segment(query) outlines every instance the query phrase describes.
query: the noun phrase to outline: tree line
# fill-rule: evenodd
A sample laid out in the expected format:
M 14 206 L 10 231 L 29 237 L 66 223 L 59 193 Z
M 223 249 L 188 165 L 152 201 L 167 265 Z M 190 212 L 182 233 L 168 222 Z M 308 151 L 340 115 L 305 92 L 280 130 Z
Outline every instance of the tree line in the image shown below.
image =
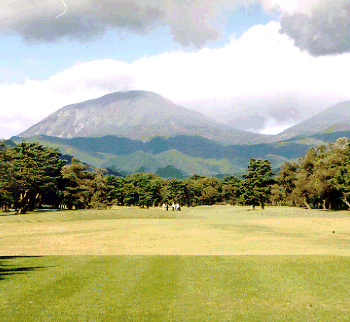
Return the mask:
M 309 208 L 335 208 L 350 207 L 350 143 L 348 139 L 342 138 L 333 143 L 309 149 L 305 156 L 294 162 L 286 162 L 277 174 L 273 174 L 270 161 L 251 158 L 243 178 L 228 176 L 222 179 L 198 175 L 194 175 L 186 179 L 165 179 L 151 173 L 134 173 L 123 177 L 107 176 L 105 170 L 97 168 L 91 171 L 87 166 L 75 159 L 69 165 L 61 159 L 62 155 L 59 150 L 43 146 L 37 143 L 28 143 L 24 141 L 11 149 L 0 141 L 0 206 L 4 212 L 12 208 L 17 212 L 22 213 L 44 207 L 50 207 L 56 209 L 72 209 L 105 208 L 115 205 L 148 207 L 175 202 L 183 206 L 210 205 L 218 203 L 225 203 L 256 206 L 277 205 L 303 206 Z
M 271 188 L 271 203 L 277 205 L 287 205 L 304 206 L 309 209 L 314 208 L 333 209 L 346 208 L 350 207 L 350 142 L 348 138 L 340 138 L 334 143 L 330 143 L 326 145 L 320 145 L 314 148 L 310 148 L 305 155 L 296 162 L 286 162 L 275 178 L 275 183 Z

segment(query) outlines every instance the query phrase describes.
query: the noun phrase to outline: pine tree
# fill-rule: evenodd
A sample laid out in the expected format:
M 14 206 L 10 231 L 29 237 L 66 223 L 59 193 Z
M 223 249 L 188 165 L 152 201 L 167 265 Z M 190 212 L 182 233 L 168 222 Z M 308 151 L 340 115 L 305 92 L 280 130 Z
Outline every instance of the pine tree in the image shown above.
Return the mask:
M 13 199 L 12 200 L 12 195 L 10 189 L 9 190 L 10 184 L 10 168 L 11 166 L 9 160 L 10 162 L 9 150 L 7 146 L 5 144 L 3 140 L 1 140 L 0 143 L 0 209 L 2 209 L 6 212 L 9 208 L 9 206 Z
M 299 167 L 296 163 L 286 162 L 278 173 L 275 178 L 276 183 L 272 186 L 271 190 L 271 194 L 272 194 L 271 198 L 274 204 L 281 205 L 287 205 L 288 203 L 292 203 L 292 193 L 295 188 L 296 174 Z
M 166 201 L 169 202 L 174 202 L 178 203 L 182 205 L 186 204 L 187 198 L 188 192 L 187 194 L 187 189 L 185 181 L 180 179 L 174 178 L 170 179 L 172 180 L 168 180 Z
M 231 202 L 229 203 L 233 205 L 235 204 L 237 199 L 240 195 L 240 186 L 242 181 L 240 178 L 233 176 L 228 176 L 230 177 L 225 177 L 222 182 L 222 198 L 226 201 Z
M 264 210 L 265 203 L 269 200 L 271 191 L 271 187 L 274 182 L 272 170 L 270 161 L 258 159 L 250 158 L 250 162 L 246 171 L 247 173 L 243 175 L 245 179 L 243 183 L 243 192 L 241 196 L 241 200 L 247 205 L 252 205 L 254 210 L 259 203 L 261 207 Z
M 72 164 L 64 166 L 62 170 L 62 182 L 61 187 L 62 205 L 67 207 L 69 209 L 76 209 L 99 208 L 106 208 L 108 205 L 108 198 L 107 179 L 103 176 L 106 170 L 96 169 L 93 171 L 89 171 L 88 167 L 76 159 L 72 159 Z
M 47 188 L 55 186 L 60 175 L 64 163 L 60 160 L 61 154 L 59 150 L 45 147 L 37 143 L 27 143 L 23 141 L 20 144 L 10 150 L 10 184 L 14 197 L 16 210 L 23 214 L 28 210 L 34 210 L 41 201 L 42 194 L 45 188 Z

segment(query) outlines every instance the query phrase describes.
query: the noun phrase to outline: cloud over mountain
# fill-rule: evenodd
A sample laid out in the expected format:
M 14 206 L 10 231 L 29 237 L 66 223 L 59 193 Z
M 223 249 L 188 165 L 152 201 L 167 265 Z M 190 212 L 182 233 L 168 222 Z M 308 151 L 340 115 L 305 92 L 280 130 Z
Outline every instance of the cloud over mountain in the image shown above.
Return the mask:
M 27 43 L 48 42 L 53 42 L 65 39 L 75 39 L 81 41 L 92 40 L 107 32 L 111 29 L 126 30 L 139 34 L 145 34 L 159 26 L 168 26 L 174 40 L 184 46 L 192 45 L 200 49 L 209 41 L 214 41 L 219 38 L 226 20 L 241 6 L 256 5 L 257 1 L 223 0 L 145 0 L 141 1 L 109 0 L 66 0 L 62 1 L 54 0 L 41 1 L 37 0 L 24 0 L 17 2 L 10 0 L 3 0 L 0 5 L 0 33 L 9 34 L 20 34 Z M 281 31 L 293 39 L 296 46 L 314 56 L 333 54 L 338 54 L 350 51 L 350 4 L 348 0 L 259 0 L 264 9 L 276 18 L 276 11 L 280 15 Z
M 333 57 L 320 57 L 316 59 L 294 47 L 291 40 L 285 35 L 279 34 L 280 24 L 275 21 L 263 26 L 253 26 L 238 39 L 231 39 L 230 44 L 218 49 L 203 49 L 194 53 L 174 52 L 141 58 L 131 63 L 107 59 L 78 63 L 44 80 L 27 79 L 23 84 L 10 83 L 0 84 L 0 94 L 4 108 L 0 109 L 0 117 L 7 117 L 6 123 L 20 123 L 11 131 L 7 131 L 6 137 L 17 134 L 65 105 L 96 98 L 115 91 L 138 90 L 146 90 L 158 93 L 181 105 L 202 111 L 211 109 L 222 110 L 222 115 L 229 108 L 234 114 L 244 107 L 256 107 L 260 101 L 272 105 L 287 97 L 294 97 L 306 106 L 324 108 L 341 101 L 349 100 L 350 96 L 347 82 L 344 82 L 344 75 L 350 74 L 350 53 Z M 279 120 L 276 115 L 271 115 L 274 119 Z M 245 131 L 253 127 L 245 127 Z M 298 122 L 293 119 L 290 123 Z M 260 126 L 254 130 L 261 130 Z
M 281 20 L 281 32 L 286 34 L 294 40 L 296 46 L 303 50 L 308 51 L 311 55 L 316 56 L 345 53 L 350 51 L 350 2 L 345 0 L 333 0 L 331 1 L 310 1 L 318 3 L 308 12 L 297 12 L 284 15 Z
M 63 0 L 68 10 L 63 14 L 65 9 L 63 2 L 55 0 L 40 1 L 36 0 L 26 0 L 16 3 L 11 0 L 6 0 L 1 3 L 0 17 L 2 21 L 0 32 L 5 33 L 18 33 L 28 42 L 52 42 L 61 39 L 76 39 L 83 40 L 95 38 L 112 28 L 125 29 L 136 33 L 143 34 L 160 25 L 167 25 L 172 33 L 174 40 L 185 46 L 192 44 L 196 47 L 202 47 L 207 41 L 217 39 L 219 31 L 217 20 L 222 10 L 233 7 L 240 1 L 216 0 L 199 0 L 189 1 L 169 0 L 165 1 L 157 0 L 130 1 L 120 0 Z

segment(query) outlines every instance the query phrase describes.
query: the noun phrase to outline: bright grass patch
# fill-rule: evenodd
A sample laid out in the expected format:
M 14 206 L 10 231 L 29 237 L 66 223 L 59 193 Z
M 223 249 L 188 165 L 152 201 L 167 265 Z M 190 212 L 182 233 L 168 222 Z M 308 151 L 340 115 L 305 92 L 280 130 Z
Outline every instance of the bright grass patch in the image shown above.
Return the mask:
M 24 215 L 0 215 L 0 321 L 217 321 L 349 321 L 350 311 L 350 218 L 347 211 L 339 212 L 267 207 L 265 211 L 253 211 L 246 207 L 214 206 L 210 207 L 185 208 L 180 212 L 164 212 L 158 208 L 145 209 L 118 207 L 111 210 L 40 212 Z
M 163 211 L 159 208 L 143 209 L 122 207 L 110 210 L 94 210 L 45 212 L 22 215 L 8 215 L 0 216 L 0 256 L 19 255 L 27 256 L 34 255 L 346 255 L 350 255 L 350 217 L 347 212 L 332 212 L 283 207 L 267 207 L 265 211 L 259 210 L 254 211 L 246 207 L 218 206 L 210 207 L 185 208 L 181 211 Z
M 44 257 L 2 257 L 0 266 L 1 288 L 0 316 L 2 321 L 210 321 L 348 321 L 350 314 L 350 257 L 314 256 L 48 256 Z

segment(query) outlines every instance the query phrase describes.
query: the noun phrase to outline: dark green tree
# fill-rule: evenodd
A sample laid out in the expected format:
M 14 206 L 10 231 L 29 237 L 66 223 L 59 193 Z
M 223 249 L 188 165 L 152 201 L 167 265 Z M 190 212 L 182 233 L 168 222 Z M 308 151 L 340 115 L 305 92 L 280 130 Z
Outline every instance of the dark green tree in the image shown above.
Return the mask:
M 203 187 L 201 181 L 198 179 L 192 177 L 186 181 L 186 190 L 187 194 L 186 195 L 186 203 L 185 203 L 189 208 L 189 206 L 193 206 L 201 204 L 201 200 Z M 201 177 L 202 180 L 205 177 Z
M 341 201 L 349 207 L 350 207 L 350 157 L 345 157 L 342 161 L 335 175 L 334 181 L 337 189 L 339 192 L 341 196 L 340 197 Z
M 148 175 L 143 175 L 139 176 L 138 182 L 137 184 L 138 204 L 141 208 L 145 208 L 144 207 L 148 208 L 153 205 L 156 201 L 155 199 L 159 199 L 157 196 L 157 185 L 154 184 L 154 180 L 152 180 L 152 175 L 150 174 Z M 158 192 L 160 195 L 160 185 L 159 188 Z
M 120 206 L 124 205 L 125 187 L 125 181 L 123 177 L 108 176 L 107 179 L 107 197 L 108 205 L 110 205 L 115 204 Z
M 350 140 L 347 138 L 341 138 L 336 141 L 335 146 L 340 157 L 337 158 L 336 166 L 336 170 L 334 174 L 333 180 L 332 180 L 339 195 L 340 200 L 348 207 L 350 207 Z
M 10 178 L 11 168 L 9 150 L 7 146 L 5 144 L 3 140 L 0 140 L 0 207 L 3 211 L 7 211 L 8 210 L 10 205 L 13 200 L 10 188 L 11 176 Z
M 158 205 L 163 199 L 162 194 L 163 183 L 165 180 L 154 174 L 150 173 L 135 173 L 128 175 L 123 181 L 123 185 L 119 184 L 117 195 L 120 195 L 119 201 L 123 195 L 123 201 L 122 203 L 129 206 L 133 205 L 137 205 L 143 208 L 145 207 L 147 208 L 154 205 Z M 113 179 L 114 181 L 118 181 L 117 179 Z
M 269 200 L 271 192 L 271 187 L 274 182 L 272 170 L 270 161 L 258 159 L 250 158 L 250 162 L 246 171 L 246 174 L 243 175 L 244 179 L 243 185 L 243 192 L 240 198 L 243 200 L 244 204 L 253 206 L 253 209 L 260 204 L 261 208 L 264 209 L 265 203 Z
M 221 187 L 220 182 L 217 178 L 213 177 L 204 177 L 206 178 L 199 179 L 197 182 L 201 184 L 202 188 L 202 193 L 200 199 L 201 204 L 206 205 L 212 205 L 219 201 L 221 201 Z
M 241 179 L 235 176 L 230 176 L 224 178 L 221 184 L 222 197 L 225 202 L 229 202 L 232 205 L 234 205 L 239 197 L 241 193 L 241 189 L 240 188 L 242 181 Z
M 166 201 L 169 202 L 175 202 L 181 204 L 179 205 L 183 205 L 187 203 L 188 195 L 187 190 L 186 183 L 183 179 L 172 178 L 169 182 L 168 180 Z
M 293 163 L 289 162 L 286 162 L 281 169 L 277 174 L 275 178 L 276 183 L 272 186 L 271 191 L 271 199 L 274 205 L 284 206 L 288 204 L 292 204 L 292 192 L 294 191 L 295 187 L 296 175 L 299 168 L 298 164 Z
M 315 203 L 317 203 L 318 195 L 315 184 L 312 179 L 315 171 L 315 164 L 317 159 L 323 158 L 325 152 L 325 148 L 323 145 L 322 147 L 310 148 L 304 156 L 299 159 L 299 166 L 298 170 L 296 174 L 295 187 L 293 193 L 293 199 L 296 205 L 300 205 L 304 204 L 308 210 L 309 209 L 313 208 Z
M 93 180 L 90 181 L 90 189 L 89 189 L 92 193 L 89 203 L 89 208 L 100 209 L 105 209 L 109 206 L 107 198 L 108 189 L 107 188 L 107 178 L 104 176 L 107 171 L 107 170 L 99 168 L 97 168 L 92 172 L 93 176 Z
M 94 179 L 95 177 L 93 173 L 89 171 L 86 165 L 82 164 L 79 160 L 73 159 L 72 164 L 64 166 L 62 170 L 63 183 L 61 188 L 62 198 L 62 204 L 69 209 L 85 209 L 91 207 L 91 199 L 94 193 Z
M 335 144 L 321 145 L 314 148 L 310 148 L 304 156 L 299 159 L 299 167 L 296 174 L 295 187 L 293 194 L 294 201 L 297 205 L 304 204 L 308 209 L 312 208 L 316 208 L 321 205 L 325 210 L 327 203 L 329 208 L 336 204 L 340 196 L 335 184 L 334 179 L 336 173 L 345 154 L 346 148 L 345 150 L 337 143 Z
M 20 144 L 10 150 L 10 173 L 11 179 L 10 186 L 14 195 L 15 205 L 16 210 L 23 214 L 28 210 L 34 210 L 38 204 L 42 202 L 41 198 L 44 189 L 54 189 L 60 176 L 64 163 L 60 160 L 61 154 L 59 150 L 45 147 L 37 143 L 27 143 L 23 141 Z

